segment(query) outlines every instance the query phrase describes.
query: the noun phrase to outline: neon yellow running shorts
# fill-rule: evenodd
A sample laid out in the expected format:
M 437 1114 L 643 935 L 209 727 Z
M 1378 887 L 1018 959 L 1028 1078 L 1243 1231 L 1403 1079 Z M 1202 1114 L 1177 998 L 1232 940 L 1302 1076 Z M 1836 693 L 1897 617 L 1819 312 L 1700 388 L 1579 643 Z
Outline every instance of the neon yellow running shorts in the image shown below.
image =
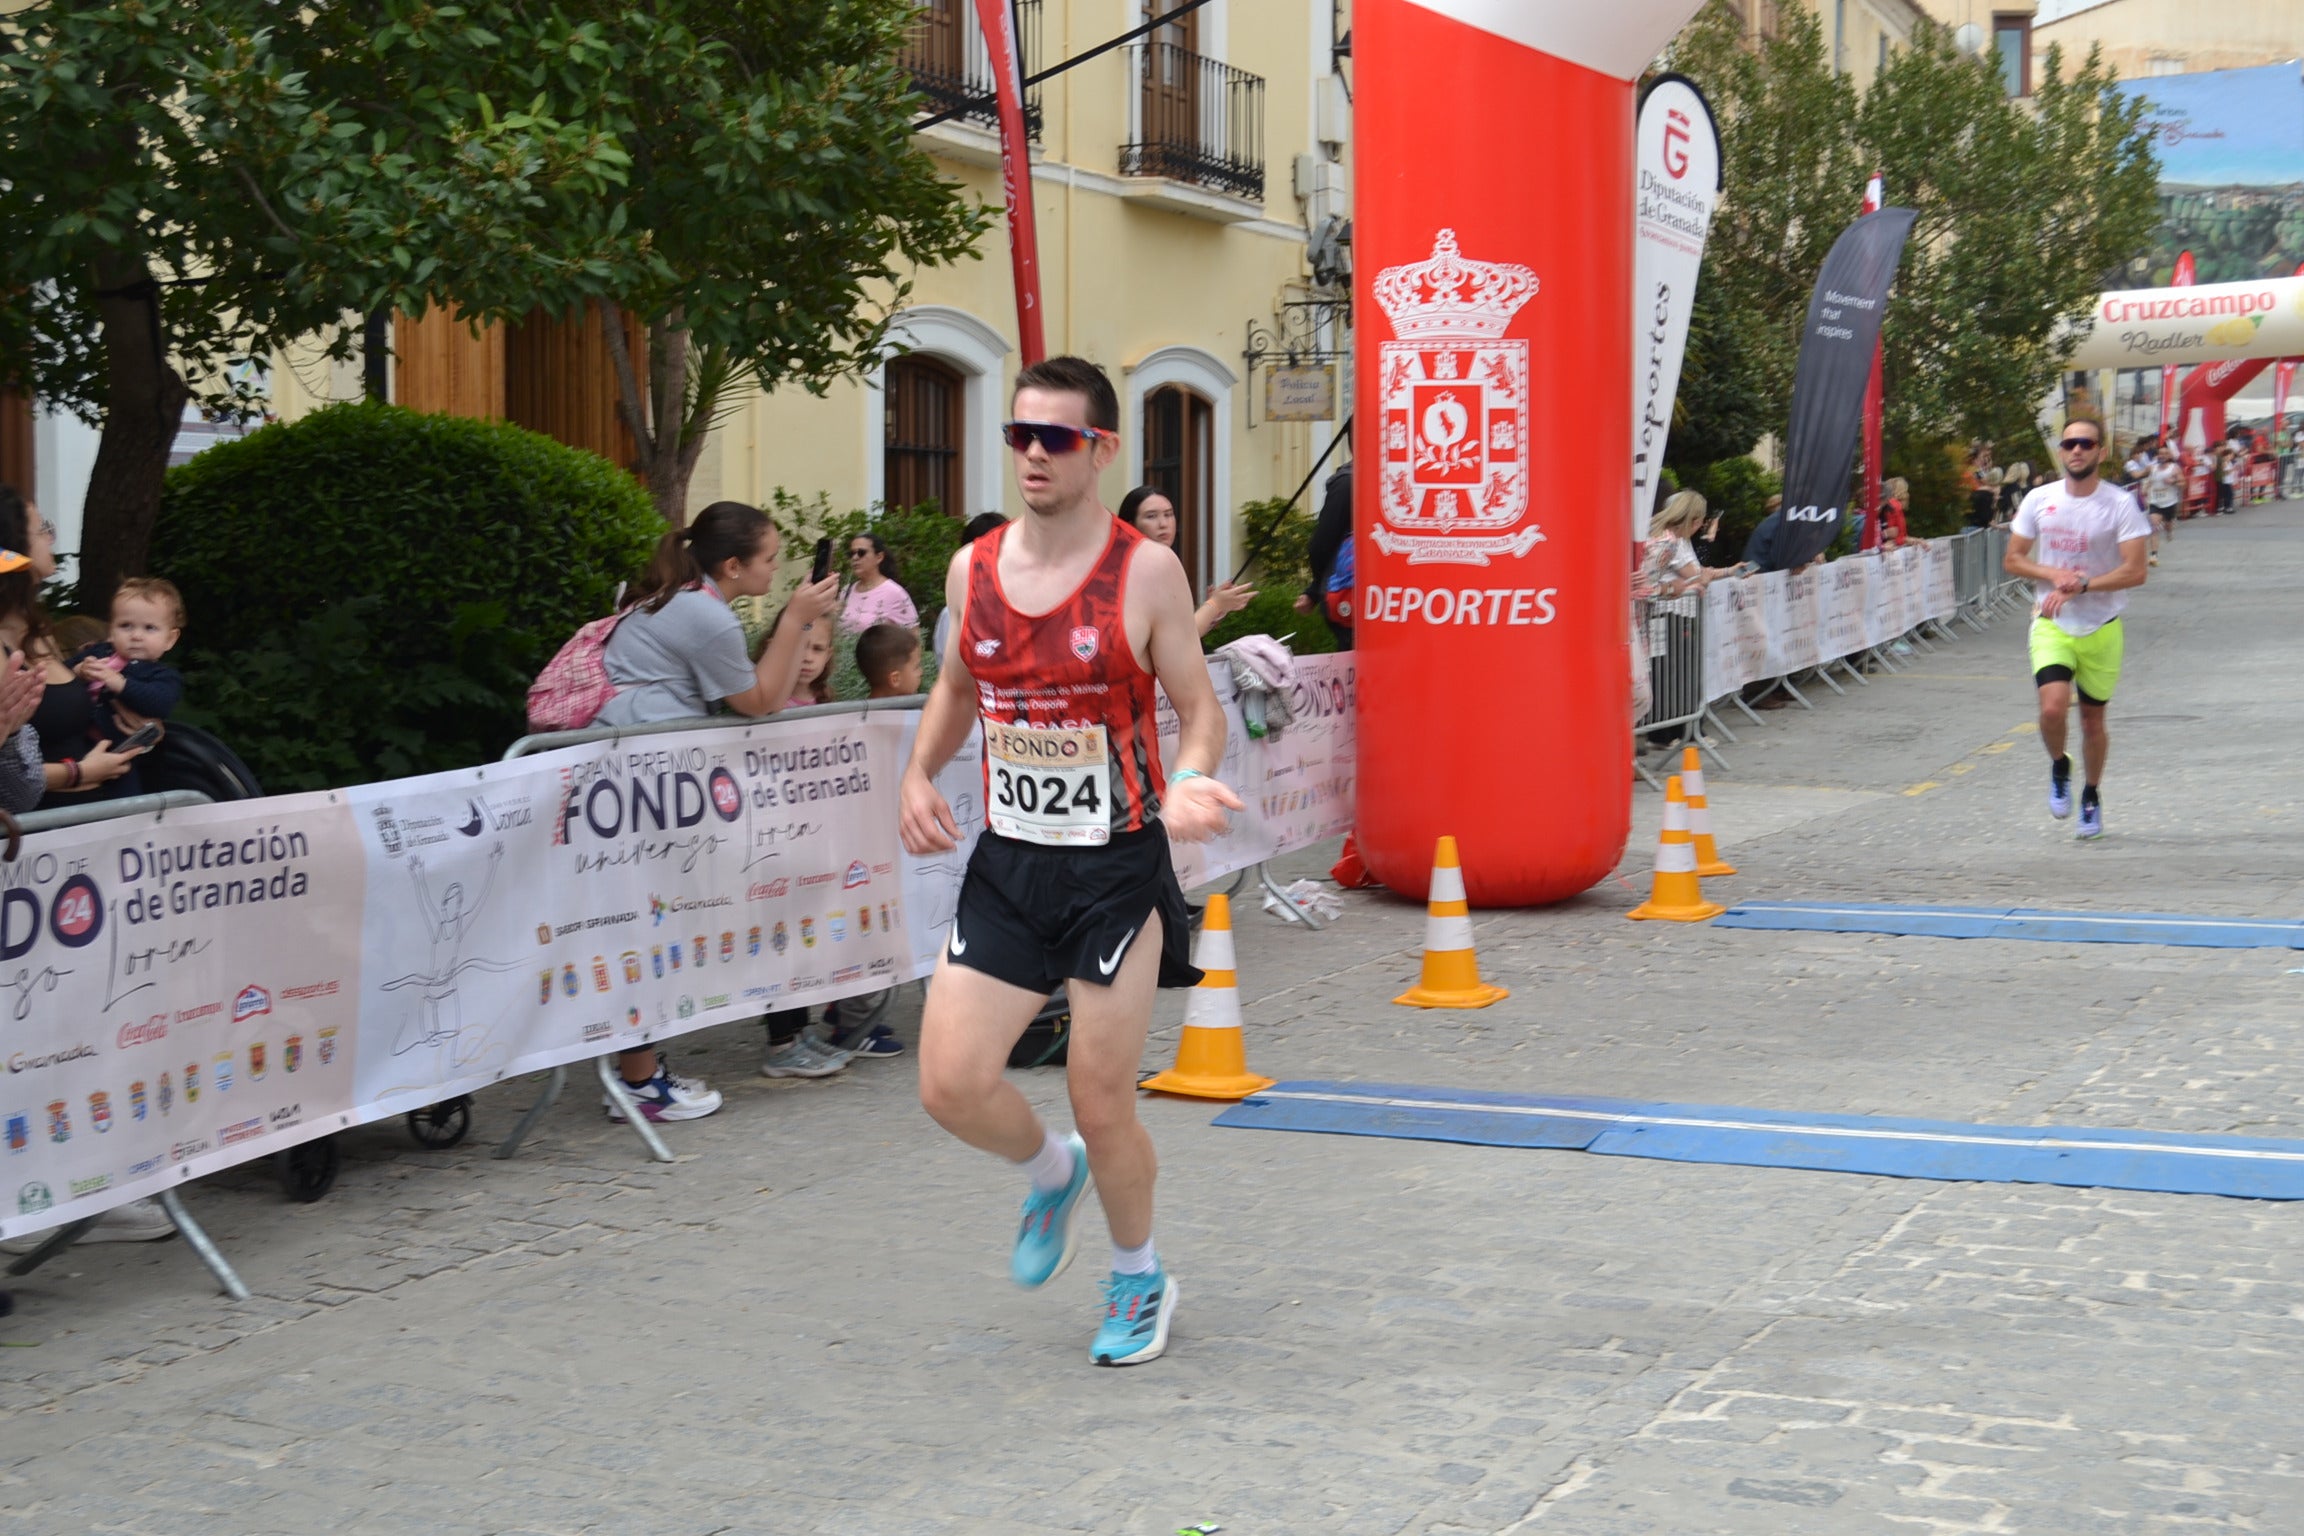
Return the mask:
M 2109 703 L 2117 686 L 2122 666 L 2124 643 L 2123 623 L 2117 617 L 2084 636 L 2069 635 L 2046 616 L 2035 616 L 2029 637 L 2030 661 L 2037 682 L 2042 671 L 2053 666 L 2066 669 L 2086 702 Z

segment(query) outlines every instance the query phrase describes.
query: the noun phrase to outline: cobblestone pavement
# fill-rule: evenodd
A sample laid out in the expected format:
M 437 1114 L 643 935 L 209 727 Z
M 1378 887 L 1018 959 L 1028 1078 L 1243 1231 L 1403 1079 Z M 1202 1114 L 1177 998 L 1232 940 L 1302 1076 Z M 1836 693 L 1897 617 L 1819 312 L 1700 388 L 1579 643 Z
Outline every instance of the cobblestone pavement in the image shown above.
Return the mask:
M 1087 1365 L 1101 1244 L 1044 1295 L 1005 1282 L 1016 1179 L 937 1134 L 913 1103 L 910 1057 L 811 1084 L 754 1077 L 757 1034 L 731 1027 L 679 1042 L 677 1062 L 728 1090 L 725 1113 L 669 1131 L 681 1162 L 654 1166 L 575 1089 L 516 1161 L 419 1151 L 390 1124 L 346 1135 L 343 1180 L 321 1204 L 290 1206 L 262 1166 L 204 1182 L 193 1202 L 258 1294 L 223 1302 L 180 1242 L 81 1250 L 17 1287 L 0 1348 L 0 1532 L 262 1533 L 1162 1533 L 1204 1519 L 1235 1533 L 1749 1534 L 2304 1531 L 2304 1387 L 2292 1371 L 2304 1309 L 2304 1208 L 2215 1198 L 1927 1182 L 1211 1128 L 1208 1105 L 1146 1103 L 1165 1162 L 1159 1240 L 1186 1293 L 1170 1356 L 1136 1371 Z M 1252 1064 L 1274 1074 L 1943 1117 L 2304 1136 L 2296 953 L 1736 932 L 1622 921 L 1640 894 L 1659 798 L 1644 789 L 1623 876 L 1558 909 L 1479 915 L 1482 966 L 1512 998 L 1473 1015 L 1417 1014 L 1386 1002 L 1416 969 L 1420 911 L 1369 895 L 1317 936 L 1243 913 L 1241 959 Z M 2082 847 L 2046 815 L 2019 620 L 1941 646 L 1904 671 L 1744 730 L 1711 785 L 1724 844 L 1743 872 L 1713 894 L 2297 914 L 2304 506 L 2188 526 L 2133 608 L 2102 843 Z M 510 1086 L 479 1100 L 480 1135 L 502 1132 L 523 1096 Z M 1169 998 L 1152 1056 L 1165 1060 L 1181 1005 Z M 1019 1075 L 1054 1106 L 1059 1076 Z

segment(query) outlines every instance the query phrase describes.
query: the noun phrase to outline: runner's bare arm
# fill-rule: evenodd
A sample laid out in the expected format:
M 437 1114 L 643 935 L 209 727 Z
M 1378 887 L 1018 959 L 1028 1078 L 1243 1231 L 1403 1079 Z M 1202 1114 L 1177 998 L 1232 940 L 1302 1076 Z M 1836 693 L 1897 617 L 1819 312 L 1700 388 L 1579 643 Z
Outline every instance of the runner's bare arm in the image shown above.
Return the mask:
M 1179 716 L 1180 736 L 1175 761 L 1171 763 L 1162 819 L 1173 839 L 1200 842 L 1221 833 L 1229 823 L 1229 812 L 1244 808 L 1239 796 L 1212 776 L 1224 757 L 1226 722 L 1208 673 L 1190 591 L 1180 563 L 1170 550 L 1146 541 L 1131 560 L 1127 598 L 1131 609 L 1149 615 L 1148 651 L 1150 668 Z M 1195 773 L 1179 780 L 1177 774 L 1188 769 Z
M 2037 541 L 2033 538 L 2012 534 L 2003 561 L 2004 570 L 2010 575 L 2060 586 L 2067 578 L 2077 584 L 2078 573 L 2062 568 L 2043 565 L 2032 560 L 2031 555 Z
M 964 661 L 963 639 L 969 548 L 956 551 L 946 576 L 946 608 L 954 616 L 945 656 L 940 657 L 938 675 L 924 707 L 911 758 L 900 783 L 900 837 L 907 850 L 917 856 L 956 848 L 960 834 L 947 801 L 935 787 L 932 779 L 953 757 L 977 722 L 977 693 Z

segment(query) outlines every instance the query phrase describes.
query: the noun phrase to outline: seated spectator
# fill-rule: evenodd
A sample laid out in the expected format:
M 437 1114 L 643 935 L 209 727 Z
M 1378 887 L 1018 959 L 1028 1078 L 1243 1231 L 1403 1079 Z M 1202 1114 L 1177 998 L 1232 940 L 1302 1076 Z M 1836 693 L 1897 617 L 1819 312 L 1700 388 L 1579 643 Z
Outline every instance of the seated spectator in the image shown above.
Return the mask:
M 886 1059 L 904 1054 L 905 1047 L 881 1019 L 895 992 L 891 990 L 833 1002 L 825 1008 L 823 1022 L 802 1030 L 803 1040 L 819 1054 L 866 1059 Z M 885 623 L 866 630 L 857 643 L 857 664 L 865 679 L 872 699 L 901 697 L 921 692 L 923 651 L 916 628 Z
M 1173 504 L 1164 492 L 1146 484 L 1131 491 L 1123 500 L 1116 515 L 1153 542 L 1174 550 L 1178 535 L 1178 518 Z M 1244 608 L 1256 595 L 1255 590 L 1235 582 L 1216 583 L 1194 614 L 1199 634 L 1206 636 L 1223 618 Z
M 880 535 L 867 531 L 850 537 L 847 549 L 848 566 L 853 582 L 842 609 L 841 625 L 857 634 L 877 623 L 892 623 L 917 627 L 918 612 L 908 592 L 898 581 L 897 560 Z
M 781 541 L 771 521 L 756 508 L 725 500 L 706 507 L 687 527 L 667 530 L 635 590 L 633 605 L 601 653 L 616 692 L 596 718 L 603 725 L 641 725 L 702 716 L 715 704 L 755 717 L 773 714 L 799 693 L 803 654 L 812 629 L 828 640 L 838 584 L 835 578 L 800 585 L 765 637 L 757 662 L 748 657 L 742 625 L 727 605 L 731 597 L 765 595 L 774 583 Z M 698 1119 L 719 1109 L 723 1097 L 698 1080 L 673 1077 L 654 1047 L 640 1047 L 619 1056 L 624 1087 L 651 1121 Z

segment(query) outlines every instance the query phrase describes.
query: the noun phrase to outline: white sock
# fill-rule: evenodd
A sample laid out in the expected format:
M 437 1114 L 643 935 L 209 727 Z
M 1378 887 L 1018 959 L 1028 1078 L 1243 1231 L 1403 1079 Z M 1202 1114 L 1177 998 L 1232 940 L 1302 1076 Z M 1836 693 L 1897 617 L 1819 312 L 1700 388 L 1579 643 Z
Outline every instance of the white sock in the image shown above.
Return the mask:
M 1050 1129 L 1045 1129 L 1043 1149 L 1022 1164 L 1035 1190 L 1045 1193 L 1060 1190 L 1070 1183 L 1074 1172 L 1074 1153 L 1067 1140 Z
M 1112 1268 L 1114 1272 L 1123 1275 L 1144 1275 L 1154 1273 L 1159 1265 L 1153 1241 L 1148 1238 L 1140 1247 L 1124 1248 L 1114 1244 Z

